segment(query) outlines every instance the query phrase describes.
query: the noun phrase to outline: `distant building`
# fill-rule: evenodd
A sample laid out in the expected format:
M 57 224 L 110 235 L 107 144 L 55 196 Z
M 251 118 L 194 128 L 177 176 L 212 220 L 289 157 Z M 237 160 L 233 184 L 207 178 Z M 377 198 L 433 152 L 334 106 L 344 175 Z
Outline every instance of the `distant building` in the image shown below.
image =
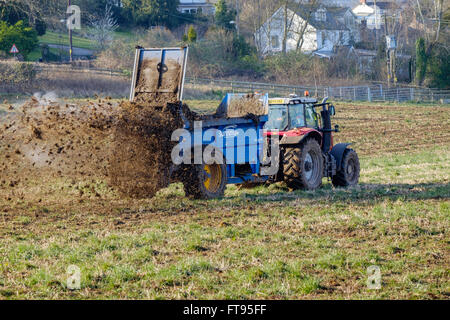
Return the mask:
M 357 5 L 361 1 L 359 0 L 322 0 L 321 3 L 323 5 L 329 7 L 337 7 L 352 8 Z
M 308 6 L 304 6 L 293 8 L 288 8 L 287 18 L 289 23 L 292 20 L 290 29 L 287 34 L 286 51 L 298 50 L 301 43 L 301 51 L 310 53 L 319 51 L 324 54 L 332 53 L 334 46 L 345 46 L 359 41 L 359 30 L 355 15 L 352 12 L 350 8 L 336 7 L 326 7 L 322 5 L 315 9 Z M 286 23 L 286 17 L 284 7 L 280 7 L 261 27 L 255 35 L 255 39 L 258 47 L 262 54 L 267 54 L 283 51 L 282 44 L 285 32 L 283 27 Z
M 216 0 L 180 0 L 180 3 L 178 7 L 178 11 L 182 13 L 194 14 L 201 13 L 205 15 L 214 15 L 215 13 L 215 6 Z
M 359 23 L 365 22 L 368 29 L 383 29 L 385 22 L 384 18 L 387 13 L 392 14 L 396 14 L 400 13 L 400 7 L 403 1 L 398 1 L 397 3 L 393 1 L 374 1 L 368 2 L 365 0 L 361 0 L 359 5 L 353 8 L 353 12 L 357 18 Z

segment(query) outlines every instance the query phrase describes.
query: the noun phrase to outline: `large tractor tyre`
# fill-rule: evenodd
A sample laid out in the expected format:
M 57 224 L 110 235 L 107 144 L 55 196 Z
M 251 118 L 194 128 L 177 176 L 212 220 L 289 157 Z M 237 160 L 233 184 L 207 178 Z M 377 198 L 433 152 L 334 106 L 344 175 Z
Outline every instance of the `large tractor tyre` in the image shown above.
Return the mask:
M 356 152 L 352 149 L 346 149 L 342 160 L 342 164 L 340 169 L 334 177 L 332 177 L 332 184 L 336 187 L 347 187 L 357 185 L 359 181 L 360 173 L 360 164 L 358 156 Z
M 216 164 L 208 165 L 204 164 L 202 165 L 196 165 L 192 166 L 183 182 L 186 196 L 196 199 L 214 199 L 223 197 L 227 183 L 227 170 L 225 164 Z
M 314 190 L 318 188 L 322 185 L 323 171 L 324 162 L 322 153 L 319 143 L 314 139 L 309 139 L 298 147 L 286 148 L 283 157 L 283 172 L 284 180 L 288 187 L 292 189 L 301 189 Z

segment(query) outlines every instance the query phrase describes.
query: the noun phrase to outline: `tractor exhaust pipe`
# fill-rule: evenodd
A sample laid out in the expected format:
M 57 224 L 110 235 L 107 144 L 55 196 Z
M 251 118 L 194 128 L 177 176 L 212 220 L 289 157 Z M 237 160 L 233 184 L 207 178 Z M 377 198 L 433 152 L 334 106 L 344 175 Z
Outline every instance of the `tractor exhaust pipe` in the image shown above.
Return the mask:
M 331 147 L 332 130 L 331 125 L 331 117 L 328 107 L 327 109 L 328 103 L 327 105 L 328 97 L 325 97 L 322 101 L 322 103 L 318 106 L 322 106 L 321 114 L 322 120 L 322 126 L 321 130 L 323 134 L 323 140 L 322 149 L 324 153 L 330 152 L 329 151 Z

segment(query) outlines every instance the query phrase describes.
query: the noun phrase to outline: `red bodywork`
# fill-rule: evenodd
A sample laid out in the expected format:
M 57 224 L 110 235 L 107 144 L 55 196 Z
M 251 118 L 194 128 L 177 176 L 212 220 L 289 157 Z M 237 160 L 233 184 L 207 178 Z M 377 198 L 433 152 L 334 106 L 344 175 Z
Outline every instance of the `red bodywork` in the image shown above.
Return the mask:
M 323 136 L 322 133 L 312 128 L 304 127 L 300 128 L 297 128 L 292 130 L 286 131 L 268 131 L 264 133 L 265 138 L 266 137 L 275 136 L 279 136 L 284 137 L 282 136 L 293 137 L 301 137 L 311 133 L 311 132 L 315 132 L 319 134 L 321 136 Z M 331 139 L 330 152 L 334 144 L 334 138 L 332 134 Z

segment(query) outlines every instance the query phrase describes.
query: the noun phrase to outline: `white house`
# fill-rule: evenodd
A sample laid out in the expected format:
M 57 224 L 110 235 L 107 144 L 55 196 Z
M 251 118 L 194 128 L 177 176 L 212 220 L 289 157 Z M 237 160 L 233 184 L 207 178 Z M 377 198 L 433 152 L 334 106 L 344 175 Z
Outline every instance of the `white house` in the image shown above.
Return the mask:
M 206 15 L 214 15 L 215 13 L 215 4 L 218 0 L 180 0 L 180 3 L 178 7 L 178 11 L 182 13 L 192 13 L 190 14 L 202 13 Z
M 350 8 L 320 6 L 317 10 L 307 6 L 296 6 L 296 9 L 282 7 L 277 10 L 268 21 L 265 22 L 255 34 L 255 41 L 261 53 L 266 54 L 283 51 L 283 41 L 287 25 L 286 51 L 297 50 L 308 53 L 315 52 L 332 52 L 334 47 L 348 45 L 359 40 L 359 31 L 355 16 L 352 12 Z
M 358 23 L 365 21 L 368 29 L 381 29 L 382 26 L 384 26 L 384 12 L 379 6 L 372 3 L 369 5 L 365 0 L 361 0 L 361 3 L 357 6 L 353 8 L 353 12 L 357 18 Z
M 358 23 L 363 23 L 361 22 L 366 21 L 367 27 L 369 29 L 383 29 L 385 22 L 384 18 L 385 14 L 392 15 L 399 14 L 401 11 L 401 6 L 406 2 L 401 0 L 393 1 L 371 1 L 361 0 L 359 5 L 353 8 L 353 12 L 357 18 Z

